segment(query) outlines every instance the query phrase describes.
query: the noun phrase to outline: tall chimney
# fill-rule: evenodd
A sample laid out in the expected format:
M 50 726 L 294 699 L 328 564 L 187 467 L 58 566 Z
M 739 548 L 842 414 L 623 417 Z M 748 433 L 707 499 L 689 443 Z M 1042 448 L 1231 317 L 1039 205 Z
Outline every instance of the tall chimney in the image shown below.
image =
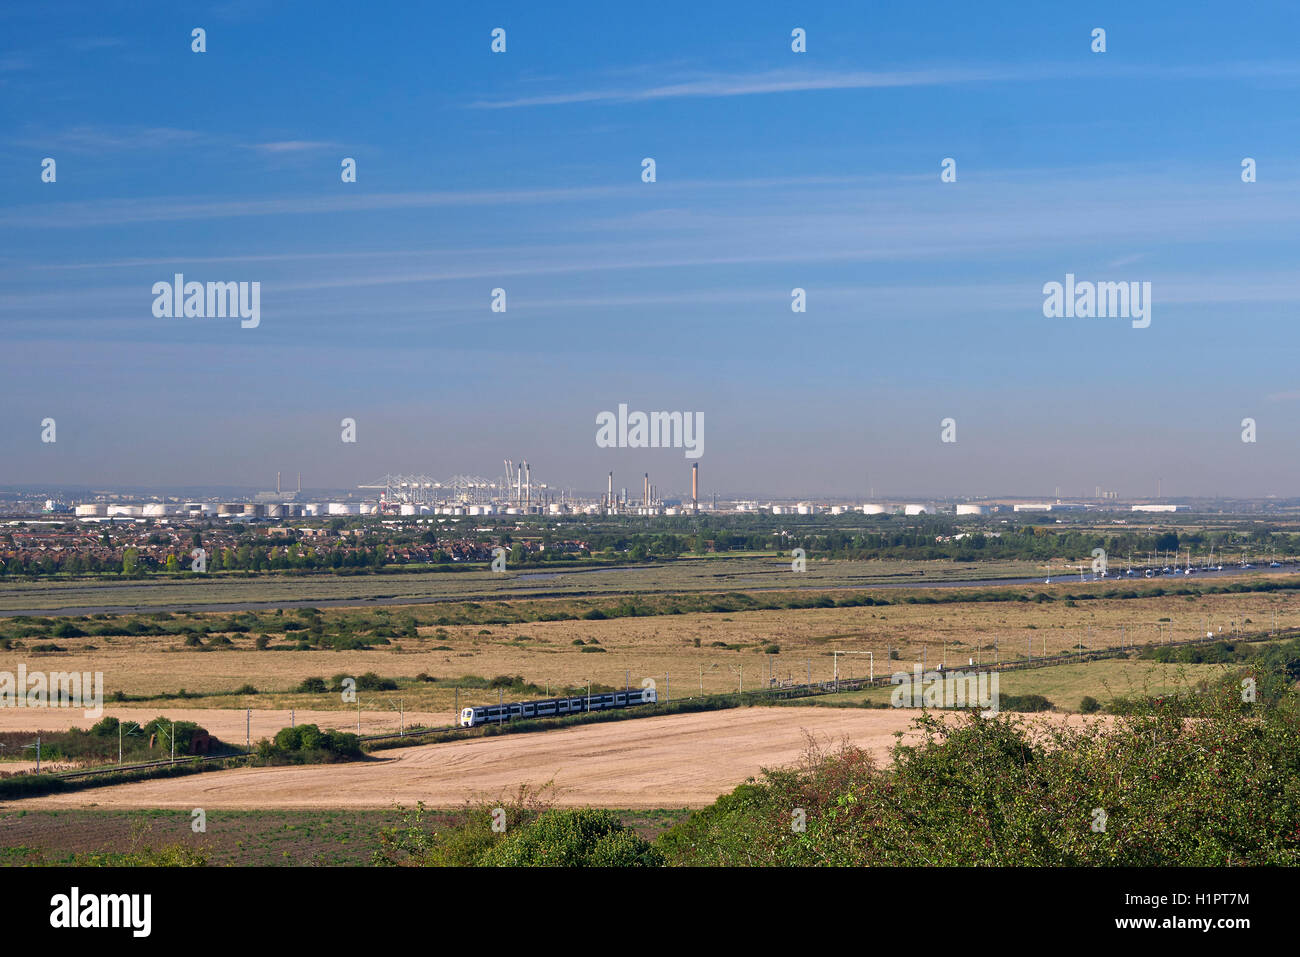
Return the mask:
M 611 470 L 608 475 L 608 487 L 606 505 L 611 512 L 614 508 L 614 501 L 613 482 L 614 474 Z
M 645 472 L 643 490 L 643 506 L 649 506 L 649 488 L 648 473 Z
M 692 505 L 693 509 L 698 510 L 698 463 L 692 464 Z
M 301 473 L 297 473 L 297 490 L 300 495 L 301 493 Z
M 526 477 L 525 482 L 525 508 L 531 508 L 531 469 L 529 464 L 525 460 L 524 465 Z
M 277 496 L 281 495 L 281 472 L 277 470 L 277 488 L 276 486 Z

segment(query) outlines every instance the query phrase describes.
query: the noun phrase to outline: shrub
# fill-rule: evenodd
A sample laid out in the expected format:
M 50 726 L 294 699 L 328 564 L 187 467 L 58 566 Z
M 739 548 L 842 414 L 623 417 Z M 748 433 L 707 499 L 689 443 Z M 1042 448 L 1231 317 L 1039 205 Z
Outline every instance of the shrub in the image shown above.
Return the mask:
M 663 854 L 623 825 L 616 815 L 609 811 L 589 809 L 548 810 L 532 822 L 517 829 L 482 855 L 478 862 L 480 866 L 642 867 L 661 866 L 664 862 Z
M 1099 701 L 1095 698 L 1091 696 L 1085 696 L 1081 699 L 1079 708 L 1080 712 L 1086 714 L 1091 714 L 1100 710 L 1101 706 Z
M 295 690 L 299 693 L 324 693 L 328 690 L 324 679 L 317 677 L 310 677 L 303 680 Z

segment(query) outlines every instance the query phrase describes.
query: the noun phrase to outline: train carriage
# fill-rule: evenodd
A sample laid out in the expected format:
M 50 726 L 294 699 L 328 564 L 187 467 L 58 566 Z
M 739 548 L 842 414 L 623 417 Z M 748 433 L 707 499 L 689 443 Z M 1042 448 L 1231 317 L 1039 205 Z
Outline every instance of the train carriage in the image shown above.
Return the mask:
M 653 687 L 614 692 L 522 702 L 504 703 L 498 705 L 463 708 L 460 715 L 460 725 L 465 728 L 514 720 L 570 715 L 583 712 L 624 708 L 657 703 L 657 692 Z

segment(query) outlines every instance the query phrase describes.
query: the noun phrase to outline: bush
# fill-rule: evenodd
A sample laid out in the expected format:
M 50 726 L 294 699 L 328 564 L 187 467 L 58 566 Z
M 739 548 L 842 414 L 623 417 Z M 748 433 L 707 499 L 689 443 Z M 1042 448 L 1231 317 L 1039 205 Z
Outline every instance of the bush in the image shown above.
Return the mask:
M 356 734 L 330 730 L 322 731 L 315 723 L 280 729 L 272 742 L 263 741 L 258 744 L 258 757 L 273 763 L 324 763 L 362 757 L 360 740 Z
M 324 679 L 317 677 L 311 677 L 303 680 L 295 690 L 297 693 L 324 693 L 328 690 Z
M 1043 723 L 1005 714 L 986 717 L 974 711 L 957 720 L 929 713 L 916 719 L 919 740 L 895 745 L 891 767 L 878 769 L 867 752 L 848 746 L 830 754 L 811 748 L 799 766 L 771 770 L 666 831 L 655 843 L 671 863 L 688 865 L 899 866 L 1294 866 L 1300 863 L 1300 721 L 1300 697 L 1291 685 L 1278 686 L 1276 705 L 1242 704 L 1239 674 L 1205 692 L 1129 702 L 1129 712 L 1113 722 Z M 791 833 L 791 808 L 805 810 L 806 832 Z M 1091 830 L 1093 808 L 1107 809 L 1106 831 Z
M 1040 712 L 1052 710 L 1054 706 L 1045 696 L 1037 694 L 1028 694 L 1024 695 L 999 695 L 999 706 L 1001 710 L 1017 712 Z
M 663 854 L 623 825 L 616 815 L 609 811 L 589 809 L 548 810 L 534 821 L 511 833 L 485 853 L 477 862 L 481 866 L 643 867 L 660 866 L 664 863 Z
M 1095 713 L 1100 710 L 1101 706 L 1100 702 L 1095 698 L 1091 696 L 1085 696 L 1081 699 L 1079 708 L 1080 712 L 1086 714 L 1090 714 Z

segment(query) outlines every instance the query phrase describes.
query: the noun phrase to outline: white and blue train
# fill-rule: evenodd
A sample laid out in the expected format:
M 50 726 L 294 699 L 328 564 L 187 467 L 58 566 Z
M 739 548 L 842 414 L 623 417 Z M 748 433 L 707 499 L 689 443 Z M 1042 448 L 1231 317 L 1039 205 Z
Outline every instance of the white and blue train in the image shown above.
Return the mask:
M 576 714 L 582 712 L 632 707 L 657 703 L 657 691 L 652 687 L 640 689 L 525 702 L 507 703 L 492 706 L 468 707 L 461 710 L 460 723 L 461 727 L 470 727 L 513 720 Z

